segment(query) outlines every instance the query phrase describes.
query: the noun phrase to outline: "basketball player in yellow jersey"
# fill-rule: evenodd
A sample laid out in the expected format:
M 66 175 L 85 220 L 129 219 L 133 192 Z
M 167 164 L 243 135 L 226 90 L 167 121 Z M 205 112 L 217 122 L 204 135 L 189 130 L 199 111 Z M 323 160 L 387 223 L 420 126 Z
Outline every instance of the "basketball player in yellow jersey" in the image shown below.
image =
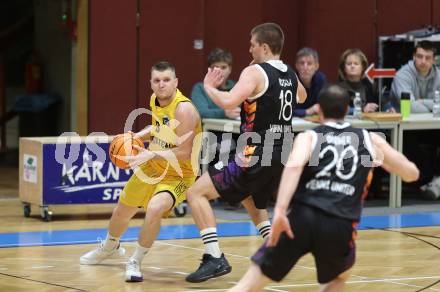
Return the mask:
M 80 258 L 80 263 L 88 265 L 98 264 L 109 257 L 122 256 L 126 253 L 118 241 L 127 228 L 130 220 L 137 212 L 139 207 L 146 208 L 146 214 L 144 222 L 139 234 L 138 241 L 134 253 L 130 258 L 126 266 L 125 280 L 129 282 L 139 282 L 143 280 L 140 268 L 142 260 L 151 247 L 159 232 L 162 218 L 168 216 L 173 207 L 185 200 L 186 190 L 194 183 L 198 170 L 198 160 L 200 145 L 201 121 L 198 113 L 193 104 L 177 89 L 178 81 L 175 74 L 175 67 L 167 62 L 159 62 L 152 67 L 151 74 L 151 87 L 154 93 L 151 98 L 152 120 L 152 126 L 132 135 L 150 140 L 148 150 L 141 148 L 139 154 L 125 159 L 133 166 L 139 166 L 129 180 L 124 189 L 110 220 L 107 237 L 99 247 L 87 253 Z

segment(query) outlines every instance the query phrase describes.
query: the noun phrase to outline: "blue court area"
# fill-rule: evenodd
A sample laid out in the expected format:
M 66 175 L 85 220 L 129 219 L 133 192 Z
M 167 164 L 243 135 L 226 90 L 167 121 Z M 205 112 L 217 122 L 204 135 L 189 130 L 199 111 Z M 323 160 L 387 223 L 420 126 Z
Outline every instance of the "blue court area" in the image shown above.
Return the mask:
M 107 230 L 103 228 L 99 229 L 61 230 L 52 231 L 34 232 L 0 233 L 0 248 L 14 247 L 37 246 L 80 244 L 95 243 L 101 238 L 105 238 Z M 429 213 L 409 214 L 396 214 L 381 216 L 363 216 L 357 230 L 374 229 L 401 228 L 431 226 L 440 226 L 440 212 L 433 212 Z M 162 226 L 157 240 L 185 239 L 198 238 L 199 232 L 196 225 L 170 225 Z M 218 234 L 223 237 L 242 236 L 250 236 L 258 234 L 252 222 L 230 222 L 218 224 Z M 140 227 L 133 227 L 128 229 L 121 240 L 124 241 L 132 241 L 136 240 Z

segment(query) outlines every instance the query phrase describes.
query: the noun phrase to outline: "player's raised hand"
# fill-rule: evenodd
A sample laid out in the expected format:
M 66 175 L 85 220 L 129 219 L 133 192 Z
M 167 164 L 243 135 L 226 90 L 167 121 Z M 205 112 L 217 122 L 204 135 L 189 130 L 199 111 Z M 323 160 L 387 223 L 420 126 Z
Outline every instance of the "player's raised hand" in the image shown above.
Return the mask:
M 272 247 L 276 245 L 277 245 L 281 233 L 285 232 L 289 238 L 293 238 L 294 236 L 293 232 L 290 225 L 289 221 L 286 215 L 275 212 L 273 219 L 270 233 L 269 238 L 267 242 L 267 246 Z
M 221 69 L 217 68 L 208 68 L 208 71 L 204 79 L 204 86 L 207 87 L 217 88 L 223 83 L 224 79 L 223 71 Z

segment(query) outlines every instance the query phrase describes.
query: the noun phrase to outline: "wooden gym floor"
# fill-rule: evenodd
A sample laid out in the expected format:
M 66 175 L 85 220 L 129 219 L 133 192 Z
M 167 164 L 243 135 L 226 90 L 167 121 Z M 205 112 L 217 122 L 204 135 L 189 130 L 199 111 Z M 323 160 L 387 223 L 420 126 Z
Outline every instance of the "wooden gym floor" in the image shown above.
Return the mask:
M 249 257 L 263 241 L 255 235 L 221 237 L 220 244 L 233 268 L 232 273 L 203 283 L 193 284 L 185 282 L 184 277 L 198 267 L 203 250 L 200 238 L 158 240 L 143 262 L 144 283 L 125 283 L 123 279 L 124 273 L 124 260 L 110 260 L 104 264 L 95 266 L 81 266 L 78 261 L 80 256 L 96 246 L 96 244 L 77 244 L 85 232 L 92 230 L 93 242 L 98 235 L 104 235 L 111 207 L 95 207 L 91 210 L 81 206 L 66 206 L 53 209 L 56 215 L 52 222 L 42 222 L 36 211 L 30 218 L 23 218 L 21 203 L 16 199 L 3 199 L 0 208 L 0 243 L 9 240 L 17 243 L 0 249 L 0 291 L 171 291 L 225 291 L 239 279 L 249 265 Z M 346 291 L 440 291 L 440 226 L 422 226 L 420 227 L 381 229 L 364 229 L 359 231 L 357 242 L 357 261 L 352 274 L 348 282 Z M 305 256 L 282 283 L 274 283 L 266 287 L 265 291 L 316 291 L 317 287 L 313 257 Z M 194 227 L 191 216 L 187 215 L 183 218 L 169 218 L 162 222 L 173 231 L 167 237 L 176 238 L 197 237 L 193 233 L 187 236 L 183 227 L 188 226 Z M 133 249 L 133 239 L 143 218 L 139 216 L 131 223 L 129 241 L 123 243 L 130 255 Z M 219 220 L 221 230 L 222 226 L 233 233 L 234 228 L 244 223 L 240 221 Z M 51 242 L 50 237 L 56 237 L 61 232 L 73 233 L 75 237 L 64 242 Z M 439 214 L 429 213 L 435 223 Z M 402 218 L 401 222 L 411 219 Z M 253 230 L 247 234 L 256 234 Z M 93 211 L 93 215 L 86 215 Z M 228 221 L 233 223 L 226 225 Z
M 43 222 L 35 205 L 30 218 L 24 218 L 22 206 L 17 196 L 16 174 L 2 167 L 0 182 L 0 291 L 225 291 L 239 280 L 249 265 L 249 258 L 262 242 L 252 225 L 235 211 L 215 210 L 220 216 L 219 222 L 220 244 L 233 268 L 231 274 L 199 284 L 186 283 L 184 277 L 198 267 L 203 250 L 203 246 L 189 213 L 184 218 L 171 218 L 164 220 L 160 236 L 143 262 L 144 283 L 125 283 L 124 279 L 124 260 L 112 260 L 96 266 L 79 266 L 79 256 L 97 246 L 97 237 L 104 237 L 112 206 L 53 206 L 54 217 L 52 222 Z M 346 287 L 346 291 L 440 291 L 440 211 L 430 211 L 425 213 L 362 217 L 357 240 L 357 261 Z M 269 284 L 264 291 L 317 291 L 314 260 L 311 256 L 305 256 L 282 282 Z M 132 221 L 123 243 L 130 256 L 138 229 L 142 222 L 142 213 Z

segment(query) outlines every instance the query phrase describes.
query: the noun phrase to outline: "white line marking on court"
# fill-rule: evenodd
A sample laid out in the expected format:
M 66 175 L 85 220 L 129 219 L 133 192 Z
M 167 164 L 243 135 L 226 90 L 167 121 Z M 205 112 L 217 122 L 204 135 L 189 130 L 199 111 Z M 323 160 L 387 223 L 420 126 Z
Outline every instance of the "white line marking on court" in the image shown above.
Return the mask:
M 51 266 L 47 265 L 48 266 L 33 266 L 30 268 L 35 269 L 43 269 L 52 268 L 55 266 Z
M 41 257 L 37 258 L 30 258 L 26 257 L 22 258 L 17 257 L 15 258 L 2 258 L 3 260 L 20 261 L 42 261 L 42 259 Z M 72 262 L 72 260 L 70 259 L 57 259 L 53 258 L 55 259 L 50 259 L 50 261 L 63 262 Z
M 156 267 L 151 266 L 147 266 L 145 267 L 141 267 L 144 268 L 156 270 L 167 270 L 166 268 Z M 169 271 L 172 273 L 184 275 L 188 275 L 190 273 L 178 271 Z
M 51 244 L 49 245 L 45 245 L 40 242 L 28 243 L 21 243 L 18 245 L 14 243 L 12 244 L 5 244 L 1 246 L 3 247 L 15 247 L 19 248 L 24 247 L 33 247 L 31 246 L 44 247 L 57 246 L 66 245 L 66 241 L 54 241 L 49 243 Z M 91 244 L 95 244 L 100 242 L 99 241 L 81 240 L 74 240 L 72 241 L 68 241 L 68 245 Z M 123 243 L 135 241 L 137 240 L 137 236 L 132 238 L 124 238 Z
M 268 286 L 267 286 L 262 289 L 264 290 L 275 291 L 282 292 L 286 292 L 288 291 L 282 290 L 273 289 L 272 287 Z M 234 282 L 228 282 L 228 284 L 236 285 L 238 282 L 232 281 Z
M 375 279 L 367 280 L 363 281 L 363 280 L 350 281 L 353 283 L 372 282 L 391 281 L 397 281 L 395 280 L 402 281 L 416 280 L 433 279 L 440 279 L 440 276 L 422 276 L 418 277 L 411 277 L 393 278 Z
M 360 280 L 348 281 L 345 284 L 369 283 L 380 282 L 386 282 L 399 285 L 415 287 L 420 288 L 424 288 L 421 286 L 397 282 L 398 281 L 418 280 L 429 279 L 440 279 L 440 276 L 414 277 L 395 278 L 381 279 L 373 279 L 368 277 L 356 275 L 352 275 L 350 276 L 360 278 Z M 274 290 L 272 289 L 281 288 L 298 287 L 319 286 L 319 283 L 310 283 L 308 284 L 279 285 L 271 286 L 265 286 L 264 290 L 283 292 L 285 290 Z M 205 250 L 201 248 L 195 248 L 182 245 L 163 242 L 156 242 L 165 245 L 194 250 L 203 251 Z M 230 288 L 226 289 L 219 289 L 197 290 L 185 290 L 185 292 L 222 291 L 226 291 Z M 249 257 L 228 253 L 225 253 L 225 255 L 241 258 L 249 259 Z M 315 268 L 303 266 L 294 266 L 310 270 L 315 270 Z M 440 290 L 430 287 L 429 290 L 440 291 Z
M 396 284 L 415 287 L 419 288 L 423 288 L 422 286 L 412 285 L 403 283 L 395 282 L 397 280 L 402 281 L 432 279 L 440 279 L 440 276 L 427 276 L 425 277 L 412 277 L 384 279 L 359 280 L 353 281 L 347 281 L 346 284 L 368 283 L 375 282 L 388 282 Z M 282 292 L 286 292 L 286 290 L 277 290 L 280 288 L 303 287 L 319 286 L 319 283 L 306 283 L 304 284 L 280 285 L 266 286 L 263 290 Z M 229 288 L 225 289 L 210 289 L 186 290 L 183 292 L 206 292 L 223 291 L 227 291 Z M 429 290 L 440 291 L 440 289 L 436 289 L 430 286 Z M 235 284 L 238 282 L 228 282 L 228 284 Z
M 229 287 L 231 288 L 223 289 L 207 289 L 189 290 L 185 290 L 181 292 L 209 292 L 222 291 L 226 291 L 233 287 Z M 277 292 L 288 292 L 287 290 L 283 290 L 271 288 L 270 286 L 266 286 L 266 287 L 262 289 L 265 290 Z
M 421 288 L 423 288 L 423 286 L 421 286 L 410 284 L 403 283 L 392 281 L 383 281 L 386 283 L 396 284 L 398 285 L 412 287 L 417 288 L 418 291 Z M 434 290 L 437 291 L 439 290 Z
M 184 290 L 181 292 L 205 292 L 220 291 L 227 291 L 229 288 L 225 289 L 207 289 L 201 290 L 203 289 L 197 290 Z
M 156 242 L 156 244 L 160 244 L 165 245 L 176 247 L 188 249 L 200 251 L 204 252 L 204 249 L 200 248 L 195 248 L 182 245 L 169 243 L 163 242 Z M 236 257 L 249 259 L 249 257 L 233 254 L 227 253 L 223 253 L 226 255 L 228 255 Z
M 8 268 L 0 268 L 0 271 L 4 271 L 8 270 Z
M 275 289 L 268 286 L 267 286 L 262 289 L 264 290 L 279 292 L 289 292 L 286 290 Z
M 200 248 L 195 248 L 182 245 L 169 243 L 163 242 L 157 242 L 154 244 L 161 244 L 166 245 L 183 248 L 187 249 L 196 250 L 204 252 L 204 249 Z M 250 257 L 229 253 L 224 252 L 225 255 L 246 259 L 250 259 Z M 297 267 L 311 270 L 315 270 L 316 269 L 312 267 L 308 267 L 299 265 L 295 265 L 295 267 Z

